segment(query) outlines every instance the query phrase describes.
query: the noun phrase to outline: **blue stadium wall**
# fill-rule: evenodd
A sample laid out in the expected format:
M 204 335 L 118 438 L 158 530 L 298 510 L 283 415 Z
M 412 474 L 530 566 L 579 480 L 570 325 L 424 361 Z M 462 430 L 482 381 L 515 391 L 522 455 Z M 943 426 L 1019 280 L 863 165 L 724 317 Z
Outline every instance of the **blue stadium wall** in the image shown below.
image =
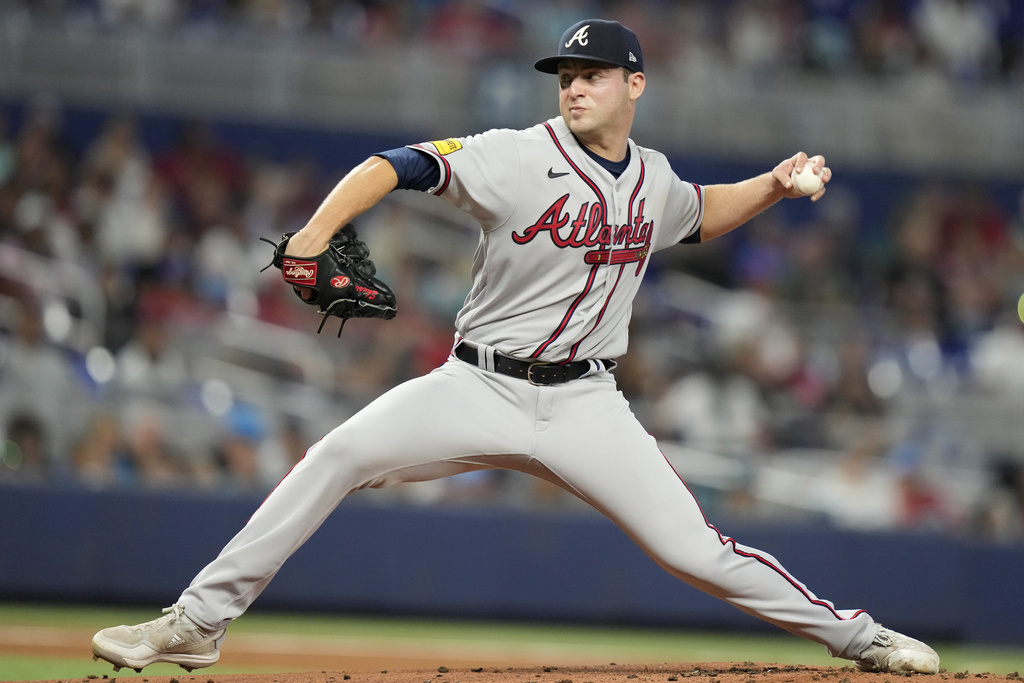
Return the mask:
M 488 509 L 398 507 L 373 505 L 373 492 L 359 493 L 344 502 L 305 546 L 291 558 L 256 604 L 255 608 L 346 613 L 514 619 L 762 631 L 770 627 L 664 573 L 610 522 L 596 515 Z M 261 501 L 256 498 L 214 498 L 191 495 L 0 487 L 0 599 L 170 605 L 193 577 L 243 525 Z M 815 593 L 842 608 L 863 608 L 888 625 L 926 638 L 1024 645 L 1024 622 L 1020 618 L 1020 573 L 1024 563 L 1024 548 L 973 543 L 937 535 L 859 534 L 818 527 L 776 527 L 738 526 L 721 531 L 772 555 Z

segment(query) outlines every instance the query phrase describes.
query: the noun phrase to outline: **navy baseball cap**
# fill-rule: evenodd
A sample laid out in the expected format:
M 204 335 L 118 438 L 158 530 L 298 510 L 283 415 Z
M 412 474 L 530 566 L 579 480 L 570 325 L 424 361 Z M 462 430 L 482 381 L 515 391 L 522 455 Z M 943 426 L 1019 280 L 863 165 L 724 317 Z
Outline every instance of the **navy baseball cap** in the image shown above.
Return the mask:
M 643 58 L 639 41 L 635 33 L 618 22 L 598 19 L 589 19 L 578 22 L 566 30 L 559 43 L 557 55 L 538 60 L 535 64 L 535 68 L 543 73 L 557 74 L 559 62 L 567 58 L 588 59 L 623 67 L 635 72 L 643 72 Z

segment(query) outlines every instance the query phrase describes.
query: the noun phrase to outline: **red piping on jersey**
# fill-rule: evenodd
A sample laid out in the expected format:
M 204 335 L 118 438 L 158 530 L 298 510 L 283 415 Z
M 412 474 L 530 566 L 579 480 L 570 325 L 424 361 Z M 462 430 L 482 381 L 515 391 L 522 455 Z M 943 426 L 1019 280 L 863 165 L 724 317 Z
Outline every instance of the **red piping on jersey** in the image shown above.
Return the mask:
M 632 222 L 633 214 L 633 205 L 643 184 L 645 177 L 645 166 L 641 157 L 639 160 L 639 168 L 640 168 L 638 181 L 629 199 L 627 217 L 629 222 Z
M 600 312 L 591 329 L 573 345 L 568 360 L 570 361 L 574 359 L 582 342 L 593 333 L 601 322 L 620 281 L 625 269 L 625 263 L 637 260 L 637 274 L 639 274 L 650 248 L 648 244 L 641 248 L 615 251 L 591 251 L 585 257 L 585 262 L 597 265 L 606 262 L 610 265 L 617 263 L 621 264 L 615 283 L 607 296 Z M 633 217 L 633 204 L 643 184 L 645 176 L 645 167 L 642 158 L 638 158 L 640 169 L 638 181 L 630 197 L 627 214 L 627 222 L 631 224 Z
M 572 303 L 558 326 L 554 331 L 531 355 L 536 358 L 542 353 L 563 333 L 575 311 L 594 285 L 599 266 L 595 264 L 591 269 L 587 282 L 583 290 Z M 544 122 L 544 125 L 557 149 L 572 169 L 595 193 L 602 211 L 602 220 L 607 223 L 607 202 L 600 189 L 594 181 L 590 179 L 570 157 L 560 142 L 557 135 L 549 123 Z M 573 348 L 574 355 L 579 342 Z M 563 362 L 567 362 L 573 358 L 571 357 Z
M 288 471 L 278 482 L 267 494 L 263 501 L 264 504 L 270 496 L 281 484 L 284 480 L 305 458 L 309 451 L 316 443 L 306 448 L 301 457 L 290 467 Z M 323 437 L 316 442 L 322 441 Z M 251 522 L 251 516 L 250 519 Z
M 601 322 L 620 281 L 625 269 L 625 263 L 637 261 L 637 275 L 642 268 L 650 247 L 649 244 L 641 248 L 612 251 L 609 244 L 609 251 L 592 251 L 587 253 L 584 260 L 595 265 L 605 263 L 609 265 L 620 264 L 619 272 L 614 285 L 606 298 L 601 310 L 591 329 L 573 345 L 568 360 L 570 361 L 574 359 L 582 342 L 593 333 Z M 641 158 L 639 162 L 640 166 L 639 179 L 630 197 L 627 213 L 627 222 L 631 224 L 633 217 L 633 204 L 643 184 L 645 173 L 645 166 Z
M 560 142 L 551 125 L 545 122 L 544 125 L 556 147 L 570 166 L 596 194 L 604 212 L 604 216 L 607 217 L 607 203 L 600 189 L 572 160 Z
M 438 189 L 432 193 L 436 196 L 440 196 L 448 188 L 451 178 L 451 168 L 449 163 L 444 156 L 440 155 L 424 146 L 421 144 L 416 144 L 412 146 L 436 157 L 444 167 L 445 171 L 445 176 L 443 182 Z
M 695 183 L 691 183 L 697 193 L 698 203 L 697 219 L 701 222 L 695 227 L 698 229 L 702 223 L 703 213 L 703 207 L 704 197 L 700 186 Z
M 632 223 L 633 217 L 633 205 L 643 185 L 645 177 L 645 165 L 641 156 L 639 159 L 639 179 L 630 197 L 628 205 L 627 218 L 628 222 Z M 639 275 L 645 262 L 647 254 L 649 253 L 650 244 L 648 243 L 644 248 L 643 252 L 637 260 L 636 275 Z
M 773 570 L 799 592 L 812 604 L 824 608 L 840 621 L 851 620 L 866 612 L 866 610 L 859 610 L 849 617 L 844 617 L 840 615 L 832 603 L 812 596 L 806 587 L 793 577 L 781 567 L 756 553 L 740 549 L 734 539 L 726 536 L 712 524 L 708 521 L 707 517 L 693 493 L 666 456 L 662 453 L 667 463 L 693 498 L 703 518 L 705 525 L 717 534 L 720 542 L 723 546 L 732 545 L 732 552 L 743 557 L 752 559 Z
M 593 264 L 595 268 L 604 263 L 610 265 L 622 263 L 615 283 L 610 290 L 598 315 L 590 330 L 572 345 L 568 358 L 563 362 L 569 362 L 574 360 L 583 341 L 597 329 L 613 297 L 625 269 L 624 261 L 637 261 L 637 276 L 639 274 L 649 249 L 649 245 L 642 248 L 617 251 L 613 252 L 610 244 L 608 251 L 591 251 L 585 257 L 585 262 Z M 597 194 L 604 213 L 604 221 L 607 225 L 607 207 L 605 199 L 596 185 L 570 158 L 558 140 L 551 126 L 546 123 L 544 125 L 559 151 L 574 170 Z M 535 358 L 563 332 L 571 317 L 593 285 L 596 273 L 593 268 L 587 284 L 584 290 L 574 302 L 553 335 L 533 353 Z M 638 181 L 631 194 L 627 207 L 627 224 L 633 221 L 633 205 L 645 180 L 645 165 L 642 158 L 638 158 L 639 166 L 639 176 Z
M 582 343 L 597 327 L 600 323 L 616 290 L 625 269 L 625 265 L 620 265 L 619 272 L 614 285 L 605 300 L 605 302 L 591 329 L 572 346 L 571 351 L 566 361 L 567 362 L 574 360 L 578 351 L 579 347 Z
M 590 291 L 596 279 L 597 272 L 601 266 L 595 264 L 591 269 L 586 285 L 570 306 L 568 310 L 559 325 L 549 338 L 538 347 L 530 356 L 536 358 L 563 332 L 576 309 Z M 563 362 L 567 362 L 572 359 L 571 357 Z

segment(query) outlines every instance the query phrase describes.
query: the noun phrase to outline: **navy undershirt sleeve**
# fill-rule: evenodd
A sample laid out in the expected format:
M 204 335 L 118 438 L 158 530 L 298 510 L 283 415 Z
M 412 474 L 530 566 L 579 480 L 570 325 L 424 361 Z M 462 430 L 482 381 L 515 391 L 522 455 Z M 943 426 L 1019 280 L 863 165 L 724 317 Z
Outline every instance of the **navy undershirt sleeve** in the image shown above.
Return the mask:
M 698 226 L 697 230 L 688 236 L 684 238 L 679 242 L 682 244 L 697 244 L 701 243 L 701 228 L 702 227 Z
M 393 167 L 398 177 L 398 184 L 396 189 L 407 189 L 423 191 L 427 191 L 437 186 L 440 180 L 440 170 L 433 158 L 426 153 L 418 151 L 408 147 L 403 147 L 378 153 L 374 155 L 386 159 Z

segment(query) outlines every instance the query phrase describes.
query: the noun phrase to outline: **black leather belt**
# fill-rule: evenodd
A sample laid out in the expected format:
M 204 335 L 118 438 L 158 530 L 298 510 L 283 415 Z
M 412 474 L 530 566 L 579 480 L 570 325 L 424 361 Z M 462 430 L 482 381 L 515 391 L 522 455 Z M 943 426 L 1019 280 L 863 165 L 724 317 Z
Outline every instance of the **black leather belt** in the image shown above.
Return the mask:
M 579 378 L 593 369 L 592 362 L 587 360 L 575 361 L 563 364 L 525 361 L 494 353 L 494 371 L 500 374 L 526 380 L 535 385 L 551 385 L 565 383 Z M 454 355 L 462 361 L 479 366 L 477 349 L 461 341 L 454 349 Z M 616 366 L 614 360 L 596 360 L 606 371 Z

